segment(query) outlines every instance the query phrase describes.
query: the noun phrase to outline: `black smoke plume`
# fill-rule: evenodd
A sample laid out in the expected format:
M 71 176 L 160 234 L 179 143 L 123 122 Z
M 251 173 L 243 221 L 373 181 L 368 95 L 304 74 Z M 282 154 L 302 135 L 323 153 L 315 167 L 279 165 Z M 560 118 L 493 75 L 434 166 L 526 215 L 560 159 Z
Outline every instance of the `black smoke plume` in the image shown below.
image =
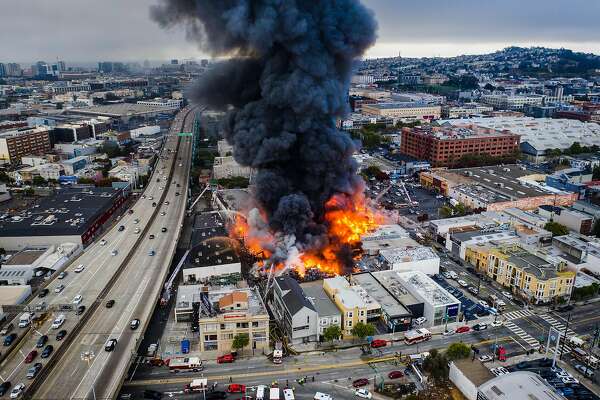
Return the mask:
M 347 91 L 354 60 L 375 42 L 376 23 L 371 12 L 356 0 L 161 0 L 160 4 L 151 9 L 152 17 L 165 27 L 185 24 L 188 38 L 212 55 L 225 59 L 202 76 L 192 92 L 197 100 L 213 108 L 229 110 L 224 129 L 225 137 L 234 147 L 234 157 L 239 163 L 256 169 L 253 196 L 266 213 L 270 230 L 286 237 L 294 237 L 299 250 L 327 244 L 326 231 L 323 220 L 324 204 L 334 193 L 350 194 L 362 190 L 363 181 L 356 173 L 357 166 L 352 157 L 357 145 L 346 134 L 336 129 L 335 120 L 347 112 Z

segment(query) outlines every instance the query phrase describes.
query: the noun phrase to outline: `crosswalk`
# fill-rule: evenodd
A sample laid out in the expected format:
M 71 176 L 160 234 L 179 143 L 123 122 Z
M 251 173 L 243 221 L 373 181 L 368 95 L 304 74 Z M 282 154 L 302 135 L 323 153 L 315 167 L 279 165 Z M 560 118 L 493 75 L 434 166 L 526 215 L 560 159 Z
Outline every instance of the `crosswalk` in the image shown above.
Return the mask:
M 565 324 L 559 321 L 550 315 L 548 314 L 539 314 L 540 319 L 541 318 L 559 331 L 564 334 L 565 330 Z M 566 332 L 567 336 L 576 336 L 577 334 L 573 330 L 569 329 L 568 328 Z
M 528 309 L 523 309 L 525 310 L 519 310 L 513 311 L 503 314 L 504 319 L 508 321 L 510 321 L 516 319 L 523 318 L 529 316 L 534 315 L 534 312 Z
M 514 333 L 525 342 L 529 345 L 533 347 L 537 347 L 539 345 L 539 341 L 533 337 L 524 330 L 517 325 L 511 321 L 504 322 L 504 326 Z

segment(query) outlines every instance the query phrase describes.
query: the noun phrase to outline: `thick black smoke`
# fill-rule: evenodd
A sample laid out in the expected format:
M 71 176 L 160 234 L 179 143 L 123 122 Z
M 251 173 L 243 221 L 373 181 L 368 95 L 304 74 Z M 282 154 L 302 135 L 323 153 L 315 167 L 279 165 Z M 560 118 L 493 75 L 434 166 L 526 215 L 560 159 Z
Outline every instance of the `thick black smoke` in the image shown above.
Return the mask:
M 347 92 L 353 61 L 375 42 L 376 23 L 371 12 L 361 5 L 358 0 L 162 0 L 161 4 L 151 9 L 152 16 L 164 26 L 186 24 L 188 38 L 197 42 L 201 48 L 213 55 L 228 59 L 208 71 L 195 86 L 194 93 L 197 100 L 214 108 L 229 109 L 225 130 L 226 139 L 234 146 L 234 157 L 239 163 L 257 169 L 254 197 L 267 214 L 270 229 L 286 236 L 294 235 L 300 248 L 322 243 L 326 228 L 323 224 L 324 203 L 335 193 L 353 193 L 362 190 L 362 179 L 356 175 L 357 166 L 351 157 L 356 148 L 349 136 L 335 128 L 335 119 L 347 112 Z

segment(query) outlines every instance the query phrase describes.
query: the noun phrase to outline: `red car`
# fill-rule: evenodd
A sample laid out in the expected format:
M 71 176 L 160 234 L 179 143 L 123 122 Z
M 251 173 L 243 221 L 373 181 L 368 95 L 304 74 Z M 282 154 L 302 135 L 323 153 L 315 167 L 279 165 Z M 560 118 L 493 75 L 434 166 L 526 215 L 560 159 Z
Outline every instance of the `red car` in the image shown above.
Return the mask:
M 36 350 L 31 350 L 27 355 L 24 361 L 26 363 L 30 363 L 37 357 L 38 353 Z
M 353 382 L 353 387 L 361 387 L 365 386 L 369 384 L 369 380 L 365 378 L 361 378 L 354 381 Z
M 391 379 L 395 379 L 399 378 L 403 376 L 403 373 L 400 371 L 391 371 L 390 373 L 389 371 L 388 378 Z
M 457 333 L 466 333 L 470 331 L 471 329 L 470 327 L 466 326 L 460 326 L 462 327 L 458 327 L 455 331 Z
M 385 347 L 387 344 L 388 343 L 384 340 L 380 339 L 376 339 L 371 342 L 371 347 L 374 348 Z
M 235 361 L 235 357 L 234 356 L 230 354 L 226 354 L 217 358 L 217 363 L 231 363 Z
M 227 389 L 227 392 L 230 393 L 245 393 L 246 389 L 245 385 L 239 384 L 230 384 Z

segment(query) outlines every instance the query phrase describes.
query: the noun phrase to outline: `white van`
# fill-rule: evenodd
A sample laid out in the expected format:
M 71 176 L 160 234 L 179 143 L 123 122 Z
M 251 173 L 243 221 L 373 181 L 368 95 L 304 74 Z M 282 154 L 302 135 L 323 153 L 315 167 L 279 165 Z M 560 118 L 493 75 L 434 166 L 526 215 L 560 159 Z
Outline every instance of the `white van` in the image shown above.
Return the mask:
M 283 392 L 284 396 L 284 400 L 295 400 L 294 394 L 293 390 L 288 388 L 289 389 L 284 389 Z
M 257 387 L 256 396 L 256 400 L 264 400 L 265 391 L 266 387 L 265 385 L 260 385 Z
M 34 315 L 35 314 L 26 312 L 27 313 L 23 313 L 20 317 L 18 326 L 21 328 L 24 328 L 28 326 L 31 322 L 33 318 Z
M 453 271 L 449 271 L 449 272 L 451 279 L 456 279 L 458 278 L 458 274 L 457 273 Z
M 328 394 L 320 392 L 316 392 L 313 398 L 315 400 L 333 400 L 332 396 Z
M 51 329 L 56 329 L 60 328 L 63 324 L 65 320 L 65 316 L 64 314 L 60 314 L 53 322 L 51 327 L 53 328 Z

